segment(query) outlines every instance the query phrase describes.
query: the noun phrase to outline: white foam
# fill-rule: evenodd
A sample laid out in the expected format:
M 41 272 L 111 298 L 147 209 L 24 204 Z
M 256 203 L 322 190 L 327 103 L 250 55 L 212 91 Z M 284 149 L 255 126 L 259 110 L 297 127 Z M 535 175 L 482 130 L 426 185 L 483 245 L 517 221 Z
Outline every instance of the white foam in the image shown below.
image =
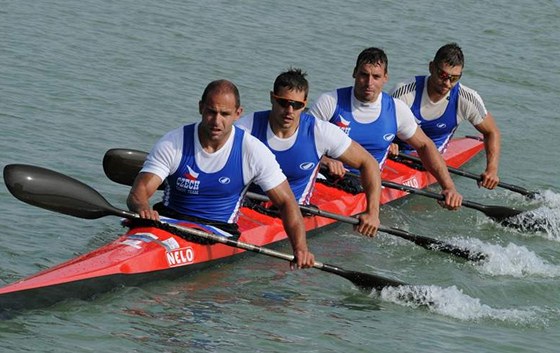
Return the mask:
M 537 195 L 536 200 L 542 202 L 552 208 L 560 209 L 560 194 L 557 193 L 550 190 L 545 190 Z
M 560 242 L 560 194 L 549 190 L 544 190 L 537 193 L 534 199 L 529 199 L 522 195 L 514 193 L 489 193 L 486 197 L 490 199 L 505 199 L 509 201 L 506 204 L 517 209 L 527 209 L 527 211 L 508 219 L 509 225 L 504 225 L 504 228 L 533 235 L 542 237 L 549 240 Z M 485 218 L 483 223 L 490 222 L 489 218 Z
M 425 307 L 430 311 L 446 316 L 465 321 L 488 320 L 493 320 L 518 324 L 544 324 L 547 319 L 542 314 L 542 309 L 535 307 L 531 307 L 523 309 L 497 309 L 481 303 L 480 299 L 471 297 L 465 294 L 455 286 L 445 288 L 433 286 L 412 286 L 390 287 L 384 288 L 380 293 L 374 292 L 383 300 L 409 307 Z
M 552 208 L 543 205 L 537 208 L 520 214 L 509 219 L 508 222 L 518 227 L 521 232 L 532 232 L 538 235 L 540 235 L 549 240 L 560 242 L 560 209 L 556 208 Z
M 451 241 L 459 247 L 466 248 L 474 252 L 480 252 L 486 255 L 485 260 L 478 262 L 471 262 L 482 272 L 490 275 L 499 276 L 510 276 L 517 277 L 538 276 L 551 278 L 554 277 L 560 277 L 560 266 L 549 263 L 525 247 L 510 243 L 505 247 L 495 244 L 486 243 L 478 239 L 468 238 L 470 239 L 456 238 Z

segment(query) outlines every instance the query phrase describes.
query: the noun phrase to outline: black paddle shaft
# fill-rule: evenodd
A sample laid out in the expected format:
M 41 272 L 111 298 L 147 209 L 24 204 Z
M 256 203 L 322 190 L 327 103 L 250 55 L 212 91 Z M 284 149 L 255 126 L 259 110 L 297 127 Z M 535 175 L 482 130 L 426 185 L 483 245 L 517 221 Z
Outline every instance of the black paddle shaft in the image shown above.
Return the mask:
M 499 222 L 511 217 L 518 215 L 524 211 L 502 206 L 485 205 L 471 201 L 463 200 L 462 202 L 462 206 L 480 211 L 489 217 Z M 429 191 L 416 188 L 388 181 L 382 181 L 382 185 L 386 187 L 403 191 L 443 201 L 446 197 L 444 195 L 435 193 Z
M 510 184 L 499 181 L 498 186 L 523 195 L 530 199 L 534 199 L 538 192 L 528 190 L 520 186 Z M 412 162 L 412 166 L 415 168 L 423 168 L 422 162 L 420 158 L 415 156 L 408 155 L 403 153 L 398 153 L 400 154 L 396 157 L 391 158 L 398 162 L 409 161 L 407 162 Z M 478 181 L 482 181 L 482 176 L 460 169 L 449 166 L 447 166 L 448 171 L 453 174 L 469 178 Z

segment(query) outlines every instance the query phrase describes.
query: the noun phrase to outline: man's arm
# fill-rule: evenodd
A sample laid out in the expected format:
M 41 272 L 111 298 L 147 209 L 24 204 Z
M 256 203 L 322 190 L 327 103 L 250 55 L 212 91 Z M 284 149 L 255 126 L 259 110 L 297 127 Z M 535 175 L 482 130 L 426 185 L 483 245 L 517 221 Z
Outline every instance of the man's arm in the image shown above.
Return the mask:
M 379 216 L 379 211 L 381 188 L 381 182 L 380 169 L 376 160 L 360 145 L 353 140 L 348 148 L 338 159 L 345 164 L 360 170 L 361 182 L 367 200 L 367 204 L 365 213 L 358 216 L 360 223 L 354 228 L 361 234 L 372 237 L 375 236 L 380 225 Z
M 159 220 L 159 216 L 158 212 L 152 209 L 149 203 L 149 199 L 157 190 L 162 181 L 160 177 L 151 173 L 143 172 L 138 174 L 131 189 L 127 199 L 127 205 L 130 210 L 139 214 L 141 218 L 156 220 Z
M 487 163 L 486 170 L 481 175 L 483 180 L 478 184 L 488 189 L 494 189 L 499 182 L 498 172 L 501 143 L 501 135 L 493 116 L 488 112 L 482 123 L 475 125 L 476 129 L 483 134 Z
M 462 195 L 458 193 L 448 171 L 444 160 L 440 153 L 435 146 L 432 140 L 427 137 L 419 126 L 413 136 L 405 141 L 416 150 L 425 168 L 436 178 L 442 189 L 442 193 L 445 197 L 445 207 L 452 210 L 457 209 L 461 206 L 462 200 Z
M 330 92 L 321 94 L 311 107 L 309 108 L 308 113 L 312 115 L 317 119 L 325 121 L 329 121 L 333 115 L 336 109 L 337 101 L 337 94 L 335 90 L 334 92 Z
M 266 192 L 273 204 L 279 209 L 284 228 L 290 240 L 294 255 L 297 261 L 297 268 L 308 268 L 314 266 L 314 255 L 308 249 L 306 239 L 306 235 L 303 217 L 288 182 L 286 180 L 278 186 Z

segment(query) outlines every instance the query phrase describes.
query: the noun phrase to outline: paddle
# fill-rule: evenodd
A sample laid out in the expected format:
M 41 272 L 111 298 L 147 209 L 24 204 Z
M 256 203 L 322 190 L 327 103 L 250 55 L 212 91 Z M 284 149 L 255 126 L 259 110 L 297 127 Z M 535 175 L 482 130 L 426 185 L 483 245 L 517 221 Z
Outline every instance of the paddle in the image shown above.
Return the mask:
M 471 201 L 463 200 L 461 205 L 473 209 L 483 212 L 487 216 L 499 222 L 506 220 L 507 218 L 515 216 L 526 211 L 518 210 L 512 208 L 500 206 L 485 205 Z M 403 191 L 439 200 L 445 200 L 445 195 L 439 194 L 425 190 L 412 187 L 388 181 L 382 181 L 382 185 L 386 187 Z
M 478 252 L 472 252 L 469 250 L 456 247 L 451 244 L 435 239 L 424 236 L 414 234 L 400 229 L 381 225 L 378 230 L 410 241 L 428 250 L 439 251 L 455 255 L 468 260 L 479 261 L 483 260 L 487 257 L 485 254 Z M 308 213 L 322 217 L 334 219 L 346 223 L 354 225 L 359 224 L 359 220 L 354 217 L 345 216 L 340 214 L 325 211 L 315 207 L 303 205 L 299 205 L 300 209 Z M 269 199 L 265 196 L 249 192 L 248 191 L 247 196 L 252 199 L 263 201 L 268 201 Z
M 539 231 L 548 232 L 551 226 L 548 219 L 543 219 L 536 216 L 532 213 L 524 210 L 517 210 L 512 208 L 501 206 L 485 205 L 471 201 L 463 200 L 461 205 L 470 208 L 483 212 L 487 216 L 503 226 L 523 230 Z M 381 181 L 384 187 L 395 189 L 443 201 L 445 199 L 444 195 L 388 181 Z M 523 218 L 516 219 L 514 217 L 525 212 Z M 354 177 L 359 177 L 359 175 L 352 173 L 345 174 Z
M 392 160 L 414 167 L 416 169 L 424 168 L 421 160 L 419 157 L 408 155 L 400 152 L 398 156 L 391 157 Z M 498 186 L 523 195 L 530 199 L 534 199 L 538 193 L 534 191 L 530 191 L 522 187 L 502 182 L 498 182 Z M 460 169 L 455 168 L 450 166 L 447 166 L 448 171 L 451 173 L 469 178 L 477 181 L 481 181 L 482 179 L 481 175 L 479 175 Z
M 18 164 L 11 164 L 4 167 L 4 180 L 10 192 L 21 201 L 49 210 L 84 219 L 95 219 L 111 215 L 131 219 L 135 219 L 139 217 L 136 213 L 116 208 L 110 204 L 104 197 L 91 187 L 73 178 L 48 169 L 34 166 Z M 314 268 L 341 276 L 349 280 L 358 287 L 365 289 L 375 289 L 380 290 L 386 287 L 407 285 L 399 280 L 388 279 L 377 275 L 345 270 L 339 267 L 318 262 L 315 262 Z M 292 262 L 294 260 L 294 256 L 251 244 L 233 240 L 228 238 L 194 229 L 167 224 L 184 232 L 230 246 Z
M 142 151 L 125 149 L 111 149 L 106 152 L 103 161 L 103 166 L 105 174 L 113 181 L 126 185 L 132 185 L 136 176 L 141 169 L 147 155 L 147 153 Z M 449 253 L 470 260 L 478 261 L 486 258 L 485 255 L 479 252 L 472 252 L 466 249 L 457 248 L 451 244 L 427 237 L 413 234 L 396 228 L 380 226 L 379 230 L 383 232 L 397 236 L 412 242 L 426 249 Z M 325 211 L 311 206 L 299 205 L 300 209 L 314 215 L 333 219 L 354 225 L 359 223 L 359 219 Z M 248 192 L 247 197 L 261 201 L 270 201 L 266 196 L 250 192 Z

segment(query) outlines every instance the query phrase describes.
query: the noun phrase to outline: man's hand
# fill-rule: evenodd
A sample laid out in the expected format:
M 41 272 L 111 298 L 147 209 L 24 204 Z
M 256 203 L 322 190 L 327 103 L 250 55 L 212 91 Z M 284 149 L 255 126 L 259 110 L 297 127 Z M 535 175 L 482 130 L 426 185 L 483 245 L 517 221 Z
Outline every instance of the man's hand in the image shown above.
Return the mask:
M 137 212 L 140 216 L 140 218 L 153 220 L 158 221 L 160 220 L 158 212 L 152 209 L 145 209 Z
M 483 173 L 481 174 L 482 180 L 478 183 L 479 187 L 481 186 L 486 188 L 488 189 L 492 189 L 496 188 L 500 180 L 498 176 L 496 171 L 489 171 L 488 169 Z
M 441 194 L 445 196 L 445 201 L 438 201 L 442 207 L 444 207 L 450 210 L 456 210 L 460 208 L 462 203 L 463 198 L 461 194 L 458 193 L 456 189 L 452 188 L 454 189 L 446 189 L 441 192 Z
M 378 216 L 371 215 L 366 213 L 358 215 L 357 217 L 360 221 L 360 223 L 354 226 L 354 230 L 365 236 L 371 237 L 375 237 L 380 226 L 380 222 Z
M 337 178 L 341 178 L 345 175 L 346 171 L 344 167 L 343 163 L 337 160 L 329 158 L 324 156 L 321 160 L 321 164 L 327 167 L 329 174 Z
M 290 265 L 290 267 L 293 271 L 296 267 L 298 269 L 307 268 L 312 268 L 315 262 L 314 255 L 310 252 L 307 250 L 299 250 L 299 249 L 294 252 L 295 260 L 295 264 L 293 261 Z
M 388 152 L 389 156 L 398 156 L 399 152 L 399 148 L 398 144 L 392 143 L 391 143 L 389 147 Z

